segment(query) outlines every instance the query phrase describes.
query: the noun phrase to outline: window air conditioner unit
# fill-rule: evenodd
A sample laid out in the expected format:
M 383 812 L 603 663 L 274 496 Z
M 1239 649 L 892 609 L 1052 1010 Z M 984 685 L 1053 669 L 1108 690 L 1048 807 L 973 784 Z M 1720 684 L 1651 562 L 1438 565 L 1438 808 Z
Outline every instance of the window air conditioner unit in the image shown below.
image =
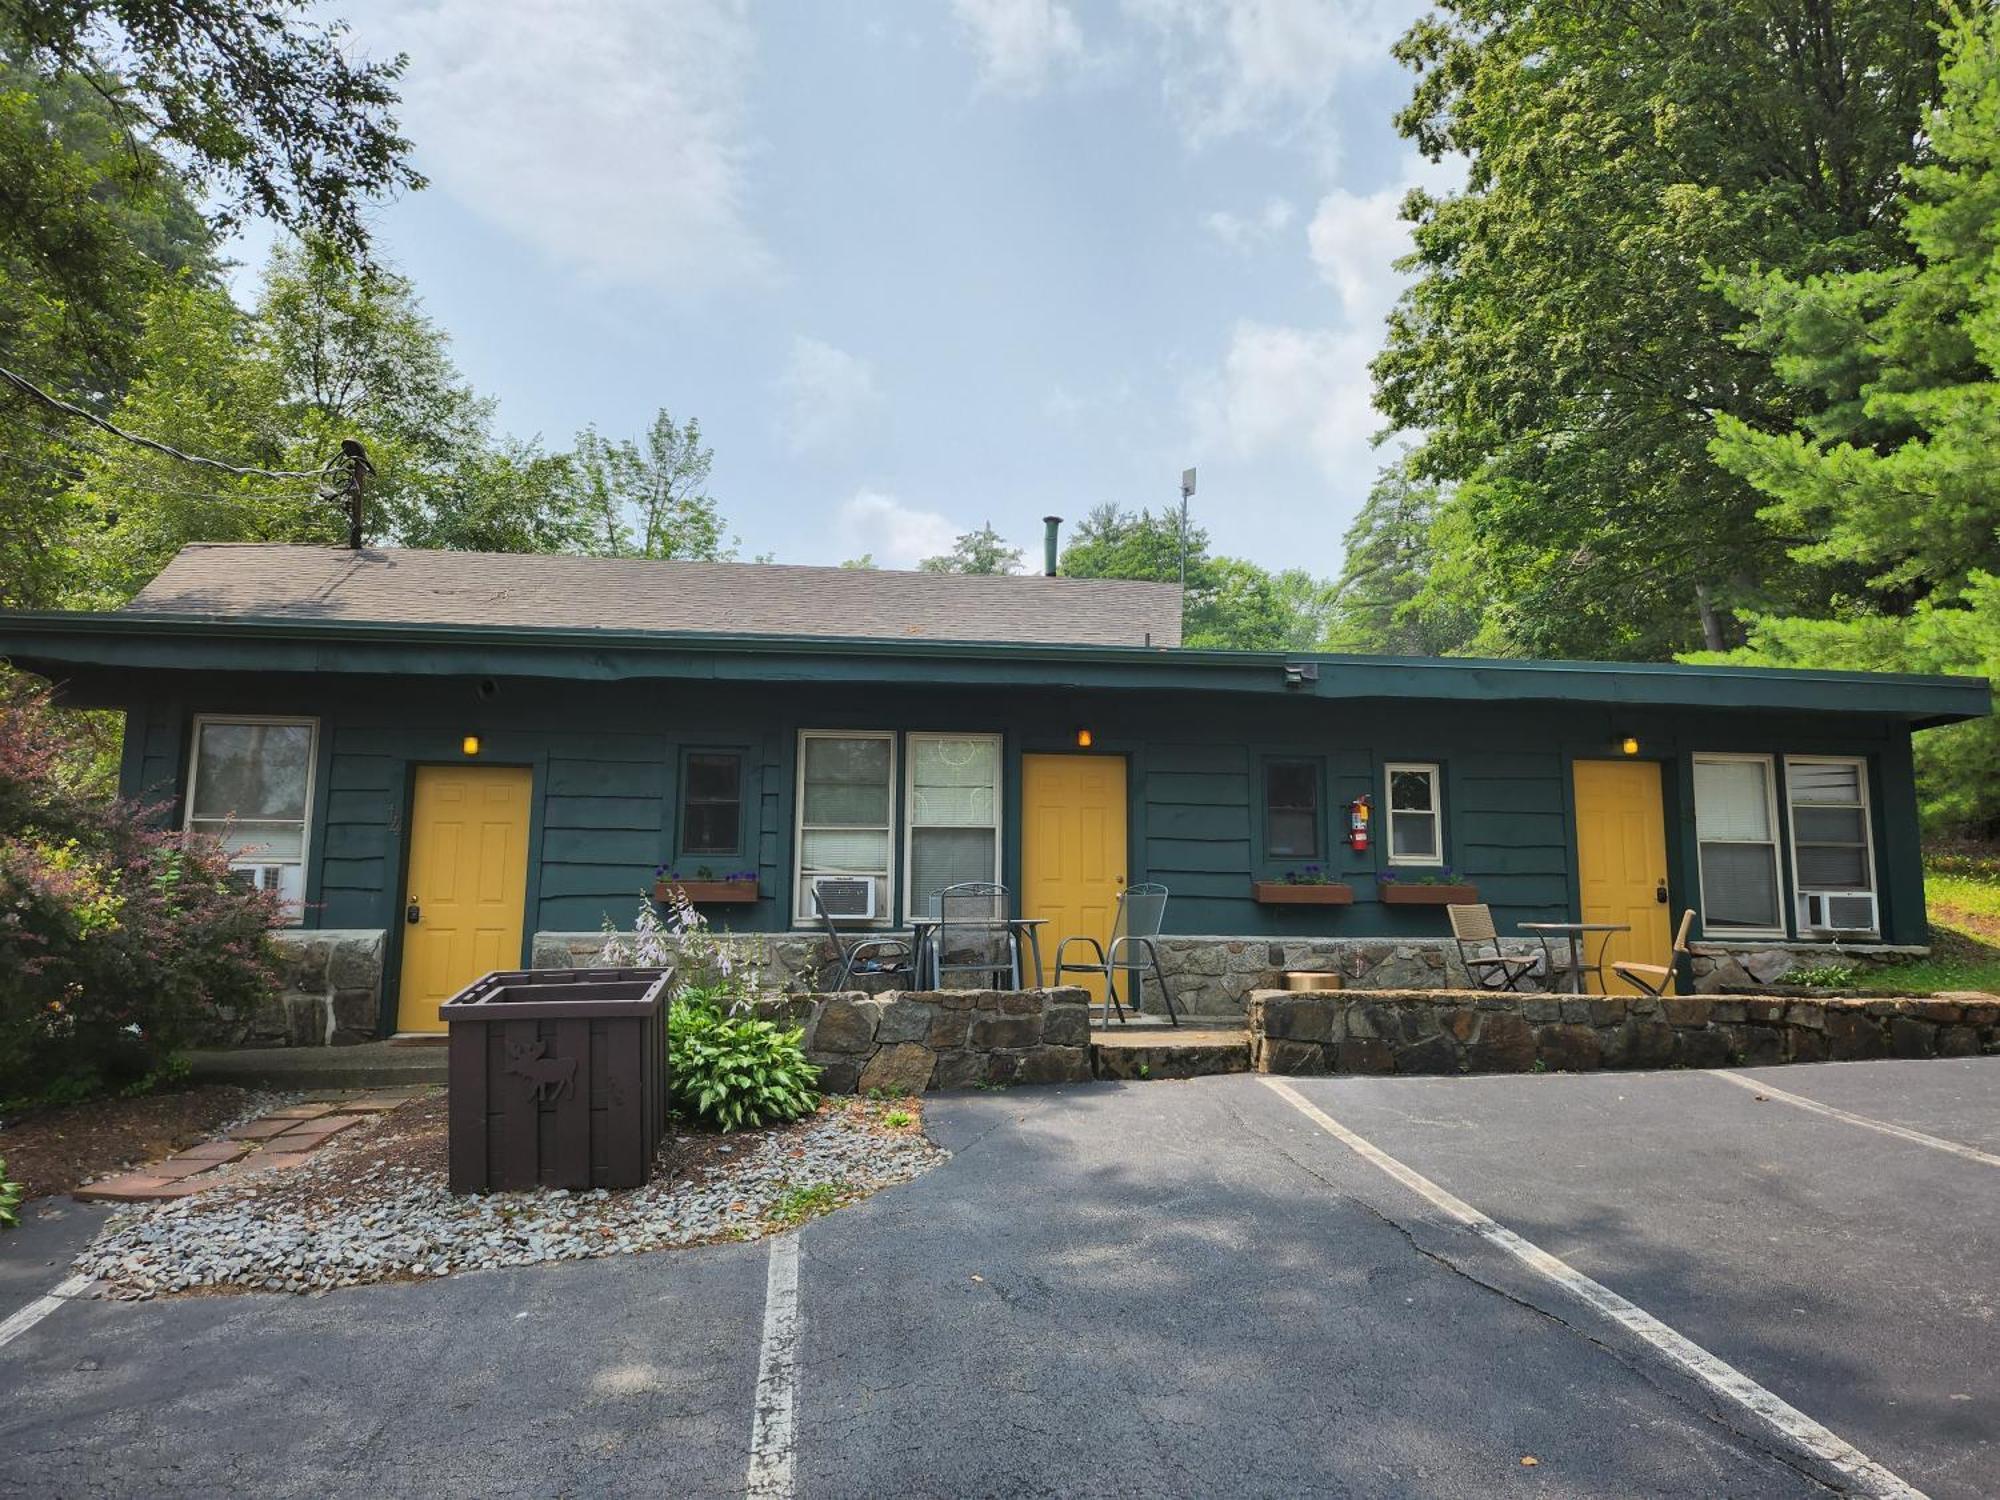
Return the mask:
M 862 920 L 875 918 L 876 880 L 869 876 L 839 875 L 816 875 L 811 878 L 811 888 L 817 897 L 820 911 L 837 920 Z
M 1873 932 L 1877 925 L 1875 895 L 1871 892 L 1818 892 L 1802 893 L 1804 908 L 1804 927 L 1817 932 Z

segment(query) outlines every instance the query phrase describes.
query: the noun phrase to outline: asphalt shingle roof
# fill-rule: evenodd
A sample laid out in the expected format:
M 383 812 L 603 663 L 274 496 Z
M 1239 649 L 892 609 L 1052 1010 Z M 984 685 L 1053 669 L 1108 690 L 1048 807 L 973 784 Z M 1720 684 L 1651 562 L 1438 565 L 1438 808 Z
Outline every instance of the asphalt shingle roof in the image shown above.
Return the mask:
M 1050 578 L 1041 575 L 973 576 L 767 564 L 717 563 L 388 549 L 347 549 L 277 544 L 191 544 L 126 606 L 132 612 L 225 618 L 242 616 L 422 625 L 469 625 L 1052 644 L 1177 646 L 1181 640 L 1178 586 L 1144 581 Z

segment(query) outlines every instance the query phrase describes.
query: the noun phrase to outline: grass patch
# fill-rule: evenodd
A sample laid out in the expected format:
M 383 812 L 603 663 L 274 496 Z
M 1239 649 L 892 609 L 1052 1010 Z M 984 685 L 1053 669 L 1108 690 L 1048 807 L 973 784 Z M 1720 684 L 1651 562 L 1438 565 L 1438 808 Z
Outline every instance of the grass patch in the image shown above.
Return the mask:
M 831 1211 L 839 1205 L 844 1189 L 842 1184 L 824 1182 L 787 1189 L 774 1204 L 766 1217 L 772 1224 L 784 1228 L 791 1228 Z
M 1926 959 L 1876 970 L 1867 981 L 1874 988 L 1890 987 L 1911 991 L 1970 990 L 2000 993 L 2000 850 L 1985 848 L 1956 848 L 1927 853 L 1925 861 L 1926 904 L 1932 928 L 1932 954 Z

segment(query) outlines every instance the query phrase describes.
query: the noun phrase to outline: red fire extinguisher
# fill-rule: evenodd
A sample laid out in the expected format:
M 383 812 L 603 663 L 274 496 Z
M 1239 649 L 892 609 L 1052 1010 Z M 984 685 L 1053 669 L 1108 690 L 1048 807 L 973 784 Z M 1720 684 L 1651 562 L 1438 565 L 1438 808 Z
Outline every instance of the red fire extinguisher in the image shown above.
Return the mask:
M 1369 796 L 1364 795 L 1354 799 L 1350 805 L 1348 842 L 1355 851 L 1366 851 L 1369 846 L 1369 831 L 1371 815 L 1371 802 Z

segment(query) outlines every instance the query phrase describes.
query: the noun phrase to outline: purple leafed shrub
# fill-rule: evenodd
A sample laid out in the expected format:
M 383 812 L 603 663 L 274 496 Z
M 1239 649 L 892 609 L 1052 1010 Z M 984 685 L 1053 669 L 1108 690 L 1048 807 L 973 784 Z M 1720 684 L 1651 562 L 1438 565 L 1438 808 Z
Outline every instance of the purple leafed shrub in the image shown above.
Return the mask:
M 0 1099 L 72 1096 L 125 1085 L 154 1072 L 174 1051 L 202 1040 L 224 1011 L 242 1012 L 274 992 L 279 979 L 268 931 L 284 918 L 277 896 L 249 889 L 231 874 L 224 851 L 214 839 L 164 829 L 137 804 L 92 798 L 66 785 L 60 773 L 70 729 L 42 691 L 17 683 L 0 686 Z

